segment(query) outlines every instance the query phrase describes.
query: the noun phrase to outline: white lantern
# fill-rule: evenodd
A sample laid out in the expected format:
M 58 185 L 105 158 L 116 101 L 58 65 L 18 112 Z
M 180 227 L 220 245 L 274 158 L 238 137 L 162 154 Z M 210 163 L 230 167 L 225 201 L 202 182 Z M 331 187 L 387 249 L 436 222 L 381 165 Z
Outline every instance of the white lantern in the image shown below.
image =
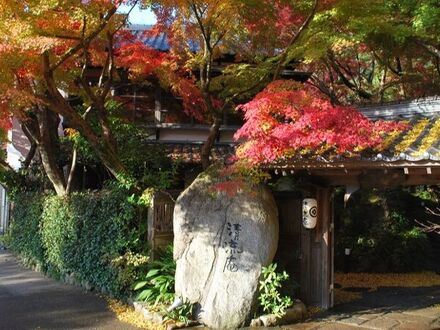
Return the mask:
M 304 227 L 308 229 L 312 229 L 316 227 L 317 221 L 318 212 L 317 205 L 317 200 L 315 199 L 308 198 L 303 200 L 302 207 L 302 222 Z

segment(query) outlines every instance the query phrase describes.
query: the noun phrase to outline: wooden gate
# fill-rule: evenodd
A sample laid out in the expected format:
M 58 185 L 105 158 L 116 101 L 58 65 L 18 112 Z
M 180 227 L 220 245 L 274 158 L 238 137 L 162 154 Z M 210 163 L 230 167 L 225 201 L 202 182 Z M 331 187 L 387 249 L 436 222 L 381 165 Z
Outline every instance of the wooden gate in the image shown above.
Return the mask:
M 156 193 L 153 199 L 152 204 L 148 211 L 148 241 L 153 251 L 159 247 L 163 247 L 173 242 L 173 216 L 175 201 L 179 192 L 175 191 L 169 192 L 160 192 Z
M 333 225 L 331 193 L 330 188 L 317 188 L 313 193 L 309 194 L 289 192 L 277 193 L 276 198 L 279 211 L 280 231 L 280 238 L 278 250 L 275 261 L 293 277 L 300 286 L 297 293 L 302 301 L 308 305 L 317 306 L 326 309 L 333 306 L 333 235 Z M 302 201 L 306 197 L 316 198 L 318 202 L 318 220 L 316 228 L 311 230 L 304 228 L 301 223 Z

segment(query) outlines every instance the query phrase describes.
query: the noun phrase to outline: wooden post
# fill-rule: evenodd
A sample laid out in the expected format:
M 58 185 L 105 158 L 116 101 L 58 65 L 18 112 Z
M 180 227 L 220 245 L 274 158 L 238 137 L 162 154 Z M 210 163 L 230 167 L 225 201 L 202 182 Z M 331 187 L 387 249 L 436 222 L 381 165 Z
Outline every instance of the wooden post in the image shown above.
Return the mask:
M 327 309 L 331 307 L 332 283 L 333 274 L 332 273 L 333 266 L 332 253 L 332 235 L 331 226 L 332 220 L 331 197 L 330 188 L 320 188 L 318 191 L 318 209 L 320 228 L 321 269 L 319 280 L 321 283 L 319 284 L 321 297 L 320 307 Z
M 317 188 L 316 197 L 318 204 L 318 220 L 317 225 L 314 229 L 310 230 L 302 228 L 301 235 L 301 297 L 306 304 L 320 307 L 326 309 L 332 307 L 333 303 L 333 244 L 331 188 Z
M 155 105 L 154 118 L 155 116 L 155 123 L 162 123 L 163 120 L 162 115 L 162 93 L 161 88 L 158 84 L 155 89 L 154 95 Z
M 155 227 L 154 206 L 154 196 L 153 199 L 147 213 L 147 239 L 150 246 L 151 252 L 151 259 L 153 259 L 154 261 L 155 239 L 155 232 L 154 227 Z
M 329 306 L 330 308 L 334 306 L 334 263 L 335 259 L 334 248 L 334 197 L 334 192 L 332 189 L 330 196 L 330 220 L 331 220 L 329 228 L 330 232 L 330 255 L 329 259 L 330 265 L 330 277 L 329 281 L 330 291 Z

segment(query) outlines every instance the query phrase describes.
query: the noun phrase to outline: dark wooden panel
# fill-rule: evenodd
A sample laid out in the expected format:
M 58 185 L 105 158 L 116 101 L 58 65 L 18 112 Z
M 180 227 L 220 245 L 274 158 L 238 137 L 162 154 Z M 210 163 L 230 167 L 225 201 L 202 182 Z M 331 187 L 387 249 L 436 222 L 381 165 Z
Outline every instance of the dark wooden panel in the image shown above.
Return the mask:
M 322 248 L 320 242 L 314 242 L 311 247 L 311 258 L 309 274 L 310 278 L 310 292 L 309 290 L 310 298 L 309 296 L 310 305 L 317 306 L 321 306 L 321 298 L 322 286 L 323 286 L 322 282 L 322 278 L 320 274 L 322 270 L 322 257 L 323 253 Z
M 320 294 L 318 297 L 321 302 L 320 305 L 323 308 L 330 308 L 330 291 L 331 285 L 330 281 L 332 277 L 331 272 L 332 266 L 330 236 L 331 214 L 330 201 L 331 198 L 330 189 L 320 189 L 318 192 L 318 200 L 321 206 L 320 209 L 319 214 L 321 226 L 321 240 L 320 244 L 321 256 L 320 270 L 317 274 L 318 280 L 320 283 Z
M 312 231 L 301 227 L 301 246 L 300 273 L 300 299 L 307 305 L 312 305 L 311 292 L 311 246 L 311 237 Z
M 334 240 L 334 199 L 333 192 L 330 198 L 330 216 L 329 232 L 330 230 L 329 238 L 330 254 L 329 259 L 330 267 L 329 265 L 330 270 L 329 277 L 330 292 L 329 303 L 329 307 L 333 307 L 334 305 Z
M 297 194 L 291 194 L 285 193 L 276 197 L 279 214 L 279 226 L 280 230 L 278 250 L 274 260 L 278 265 L 280 270 L 286 270 L 289 274 L 291 278 L 288 289 L 290 294 L 297 296 L 299 292 L 297 285 L 301 283 L 300 274 L 301 264 L 300 266 L 301 242 L 300 236 L 301 232 L 301 200 Z
M 300 297 L 306 304 L 311 305 L 318 306 L 325 309 L 332 306 L 332 295 L 333 271 L 332 234 L 331 230 L 332 216 L 331 198 L 330 189 L 324 188 L 319 188 L 316 195 L 318 203 L 318 219 L 317 226 L 311 230 L 306 229 L 301 226 L 301 266 L 300 273 L 301 283 Z

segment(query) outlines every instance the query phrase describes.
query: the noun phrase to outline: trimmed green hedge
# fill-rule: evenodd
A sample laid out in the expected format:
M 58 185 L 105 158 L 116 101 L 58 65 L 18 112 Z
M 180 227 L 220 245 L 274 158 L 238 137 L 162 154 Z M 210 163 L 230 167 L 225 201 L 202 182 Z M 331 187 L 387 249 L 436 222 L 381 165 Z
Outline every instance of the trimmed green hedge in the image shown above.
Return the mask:
M 98 193 L 77 193 L 64 197 L 49 195 L 39 197 L 29 194 L 18 194 L 14 200 L 13 217 L 8 238 L 10 248 L 24 258 L 26 262 L 39 266 L 49 275 L 58 279 L 65 279 L 95 287 L 116 296 L 124 296 L 128 295 L 132 285 L 138 278 L 148 260 L 146 253 L 146 220 L 140 217 L 138 208 L 127 202 L 127 194 L 122 191 L 103 191 Z
M 14 197 L 14 207 L 12 211 L 12 221 L 8 232 L 7 243 L 9 248 L 10 248 L 20 255 L 27 264 L 39 267 L 43 267 L 44 263 L 44 252 L 39 228 L 42 219 L 43 205 L 44 198 L 36 194 L 26 193 L 18 194 Z

